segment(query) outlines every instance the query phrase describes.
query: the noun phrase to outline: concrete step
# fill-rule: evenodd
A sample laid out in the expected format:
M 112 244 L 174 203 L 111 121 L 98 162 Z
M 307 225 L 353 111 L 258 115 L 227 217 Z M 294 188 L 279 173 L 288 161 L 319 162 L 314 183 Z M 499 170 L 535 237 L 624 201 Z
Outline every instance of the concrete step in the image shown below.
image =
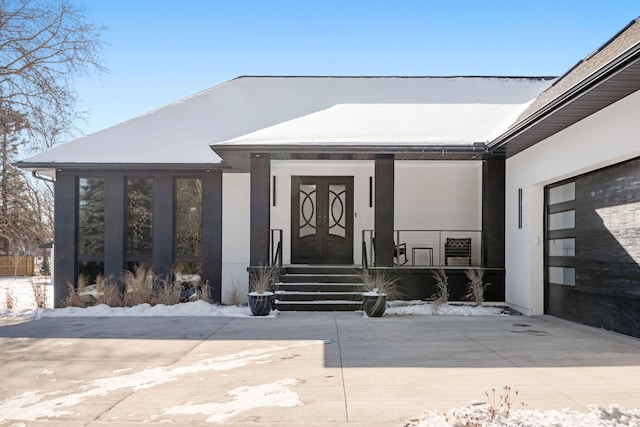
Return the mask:
M 362 292 L 333 292 L 311 291 L 287 291 L 279 290 L 275 292 L 277 300 L 289 302 L 300 301 L 310 302 L 311 301 L 356 301 L 360 302 L 362 298 Z
M 276 299 L 275 304 L 277 309 L 281 311 L 352 311 L 361 310 L 362 306 L 360 301 L 351 301 L 331 300 L 319 301 L 321 300 L 313 301 L 283 301 Z
M 286 283 L 359 283 L 360 280 L 357 274 L 288 274 L 281 274 L 280 277 L 281 282 Z
M 319 265 L 291 265 L 282 268 L 282 272 L 285 274 L 345 274 L 357 274 L 363 270 L 360 267 L 354 266 Z
M 350 283 L 346 282 L 342 283 L 324 283 L 302 282 L 295 282 L 291 283 L 276 283 L 276 290 L 280 291 L 305 292 L 326 292 L 330 293 L 341 292 L 362 292 L 363 288 L 361 284 L 357 283 Z

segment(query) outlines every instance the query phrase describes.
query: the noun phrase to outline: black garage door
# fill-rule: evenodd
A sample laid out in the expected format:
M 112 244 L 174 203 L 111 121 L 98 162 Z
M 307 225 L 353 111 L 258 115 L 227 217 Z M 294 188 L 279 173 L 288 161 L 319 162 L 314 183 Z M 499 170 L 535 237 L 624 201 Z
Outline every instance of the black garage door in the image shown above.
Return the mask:
M 545 262 L 545 312 L 566 319 L 634 336 L 640 338 L 640 157 L 632 160 L 548 186 L 545 190 L 545 225 L 546 233 Z

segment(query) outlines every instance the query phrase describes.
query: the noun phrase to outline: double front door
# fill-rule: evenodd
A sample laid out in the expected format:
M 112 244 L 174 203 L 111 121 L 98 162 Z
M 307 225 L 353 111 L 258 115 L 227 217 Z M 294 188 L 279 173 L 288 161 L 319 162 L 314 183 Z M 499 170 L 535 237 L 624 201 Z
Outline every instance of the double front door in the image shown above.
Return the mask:
M 291 262 L 309 264 L 353 264 L 353 176 L 292 176 L 292 210 L 291 215 L 292 245 Z

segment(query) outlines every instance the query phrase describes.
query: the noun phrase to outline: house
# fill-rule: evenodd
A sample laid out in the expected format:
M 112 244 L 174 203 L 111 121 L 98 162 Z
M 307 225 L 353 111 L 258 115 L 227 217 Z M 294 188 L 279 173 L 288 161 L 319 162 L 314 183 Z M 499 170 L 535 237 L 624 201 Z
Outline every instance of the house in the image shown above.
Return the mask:
M 276 261 L 288 265 L 372 265 L 401 274 L 411 296 L 430 296 L 424 281 L 439 266 L 460 279 L 465 268 L 484 268 L 494 285 L 493 296 L 528 315 L 546 313 L 640 337 L 640 152 L 638 112 L 640 108 L 640 22 L 635 21 L 561 77 L 290 77 L 243 76 L 118 125 L 43 152 L 16 164 L 20 167 L 55 179 L 55 301 L 63 300 L 67 283 L 74 283 L 80 273 L 93 281 L 97 275 L 116 276 L 138 264 L 152 265 L 156 273 L 198 277 L 210 283 L 215 300 L 222 301 L 233 286 L 246 284 L 248 267 Z

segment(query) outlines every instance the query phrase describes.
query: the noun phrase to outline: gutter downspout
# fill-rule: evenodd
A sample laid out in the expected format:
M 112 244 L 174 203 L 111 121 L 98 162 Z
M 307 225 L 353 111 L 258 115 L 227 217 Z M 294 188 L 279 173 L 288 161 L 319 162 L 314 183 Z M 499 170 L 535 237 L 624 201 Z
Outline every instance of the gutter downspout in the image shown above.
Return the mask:
M 32 170 L 32 176 L 37 179 L 42 180 L 46 182 L 54 183 L 56 182 L 55 179 L 43 176 L 38 174 L 39 171 L 38 170 L 34 170 L 33 172 Z

